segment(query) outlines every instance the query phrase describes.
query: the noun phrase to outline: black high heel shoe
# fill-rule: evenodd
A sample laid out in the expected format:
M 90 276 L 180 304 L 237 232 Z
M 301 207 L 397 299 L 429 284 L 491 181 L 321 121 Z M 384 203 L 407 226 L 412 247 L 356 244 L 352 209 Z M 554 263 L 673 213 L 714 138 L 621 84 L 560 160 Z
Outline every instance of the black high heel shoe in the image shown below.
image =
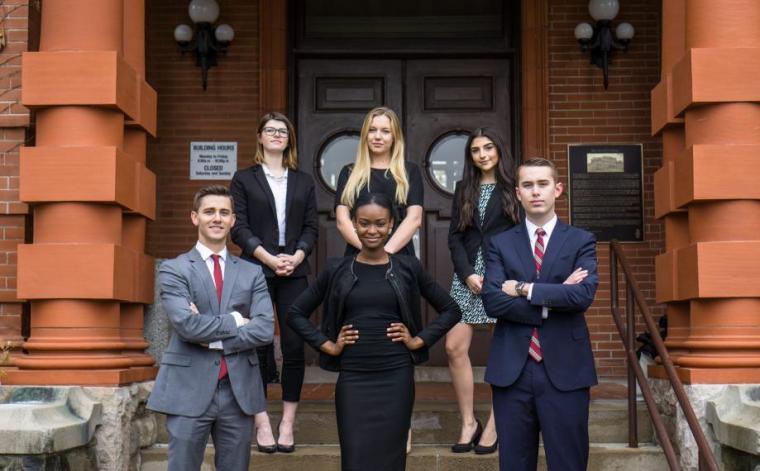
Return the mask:
M 257 450 L 262 453 L 271 454 L 275 453 L 277 451 L 278 447 L 275 443 L 275 445 L 263 446 L 257 443 Z
M 256 438 L 254 436 L 254 440 L 256 443 L 257 450 L 262 453 L 271 454 L 275 453 L 277 450 L 276 440 L 274 445 L 263 445 L 259 444 Z M 256 434 L 258 429 L 256 426 L 254 433 L 255 436 Z
M 276 446 L 276 451 L 282 453 L 293 453 L 295 450 L 295 443 L 291 445 L 283 445 L 278 443 Z
M 483 430 L 482 425 L 479 420 L 475 419 L 477 424 L 476 429 L 471 438 L 470 442 L 461 443 L 457 443 L 451 447 L 451 451 L 455 453 L 463 453 L 470 452 L 475 447 L 479 440 L 482 434 Z
M 279 441 L 277 441 L 276 446 L 275 444 L 276 450 L 277 452 L 284 453 L 293 453 L 295 450 L 295 442 L 291 445 L 283 445 L 279 443 Z M 278 432 L 278 440 L 279 440 L 279 431 L 281 423 L 277 426 Z
M 496 440 L 491 446 L 482 446 L 478 443 L 474 448 L 474 453 L 480 455 L 491 454 L 497 451 L 498 447 L 498 436 Z

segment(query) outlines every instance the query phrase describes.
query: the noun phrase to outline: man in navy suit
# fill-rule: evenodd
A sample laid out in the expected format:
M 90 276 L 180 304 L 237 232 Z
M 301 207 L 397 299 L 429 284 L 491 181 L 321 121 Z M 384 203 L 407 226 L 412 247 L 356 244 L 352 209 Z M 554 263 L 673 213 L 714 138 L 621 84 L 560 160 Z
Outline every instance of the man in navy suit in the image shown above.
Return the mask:
M 536 470 L 540 431 L 542 436 L 549 470 L 585 470 L 588 462 L 588 417 L 590 388 L 597 380 L 589 334 L 584 315 L 593 300 L 598 283 L 595 237 L 590 233 L 563 223 L 555 215 L 555 201 L 564 191 L 553 163 L 544 159 L 530 159 L 518 168 L 517 196 L 524 208 L 526 221 L 493 237 L 488 245 L 482 298 L 487 315 L 498 319 L 492 341 L 485 378 L 492 386 L 494 408 L 499 445 L 500 470 Z

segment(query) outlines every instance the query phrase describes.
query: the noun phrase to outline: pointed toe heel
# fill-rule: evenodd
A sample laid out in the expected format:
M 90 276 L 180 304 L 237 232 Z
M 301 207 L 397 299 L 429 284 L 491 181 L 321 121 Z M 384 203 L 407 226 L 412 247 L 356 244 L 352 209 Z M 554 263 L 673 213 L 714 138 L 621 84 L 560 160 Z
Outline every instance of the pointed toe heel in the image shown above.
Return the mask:
M 277 452 L 284 453 L 293 453 L 295 450 L 295 444 L 289 445 L 285 445 L 277 444 L 276 447 Z
M 498 437 L 497 439 L 492 446 L 481 446 L 480 444 L 476 445 L 474 449 L 474 453 L 480 455 L 492 454 L 496 452 L 498 448 Z
M 455 443 L 451 448 L 452 453 L 466 453 L 471 451 L 475 448 L 477 443 L 478 443 L 483 431 L 482 425 L 480 421 L 476 419 L 477 426 L 475 431 L 472 436 L 471 440 L 469 442 L 461 443 Z
M 257 450 L 262 453 L 271 454 L 275 453 L 278 449 L 278 445 L 273 445 L 265 446 L 257 444 Z

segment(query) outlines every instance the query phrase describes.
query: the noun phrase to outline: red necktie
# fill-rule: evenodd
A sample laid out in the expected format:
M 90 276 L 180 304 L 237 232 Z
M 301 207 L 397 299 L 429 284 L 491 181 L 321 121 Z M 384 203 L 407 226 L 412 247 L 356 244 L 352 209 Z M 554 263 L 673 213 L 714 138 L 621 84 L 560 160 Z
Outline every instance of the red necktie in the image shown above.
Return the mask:
M 223 279 L 221 265 L 219 259 L 221 257 L 217 254 L 211 254 L 214 264 L 214 280 L 216 288 L 217 298 L 221 306 L 222 293 L 223 289 Z M 228 370 L 226 361 L 222 352 L 221 364 L 218 376 L 219 381 L 228 375 Z
M 537 237 L 534 250 L 534 261 L 537 273 L 539 273 L 541 268 L 545 249 L 543 237 L 547 233 L 541 228 L 537 228 L 536 233 Z M 529 345 L 529 355 L 537 362 L 541 362 L 543 358 L 539 341 L 537 328 L 534 327 L 531 336 L 531 341 Z

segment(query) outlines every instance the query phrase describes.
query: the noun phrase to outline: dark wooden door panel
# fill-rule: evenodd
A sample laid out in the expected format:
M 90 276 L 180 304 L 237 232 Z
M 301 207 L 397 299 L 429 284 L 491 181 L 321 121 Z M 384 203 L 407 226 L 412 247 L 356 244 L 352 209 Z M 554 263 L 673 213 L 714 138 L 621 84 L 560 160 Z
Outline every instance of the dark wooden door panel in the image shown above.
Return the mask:
M 320 151 L 338 136 L 359 132 L 366 112 L 373 107 L 385 105 L 399 111 L 402 105 L 402 87 L 401 60 L 330 60 L 308 59 L 298 61 L 298 103 L 297 118 L 299 138 L 299 157 L 301 168 L 312 172 L 317 183 L 317 196 L 319 212 L 329 213 L 333 210 L 334 192 L 330 187 L 332 183 L 321 177 Z
M 451 285 L 453 268 L 447 243 L 448 227 L 450 219 L 452 195 L 441 186 L 432 175 L 429 156 L 436 143 L 447 135 L 468 133 L 477 127 L 487 127 L 495 129 L 508 149 L 512 147 L 511 110 L 510 63 L 507 59 L 495 60 L 430 59 L 426 60 L 411 60 L 406 62 L 406 121 L 407 153 L 421 163 L 425 176 L 425 231 L 423 248 L 421 255 L 423 263 L 428 271 L 433 274 L 440 285 L 448 289 Z M 473 340 L 471 350 L 471 358 L 474 365 L 485 365 L 488 353 L 488 331 L 477 330 Z M 442 342 L 433 349 L 430 364 L 442 366 L 448 364 Z M 426 324 L 437 315 L 432 308 L 426 305 L 423 310 Z M 460 168 L 465 157 L 462 143 L 462 158 L 457 161 Z
M 425 267 L 428 272 L 435 275 L 439 284 L 448 291 L 451 285 L 453 267 L 448 248 L 448 237 L 449 221 L 439 217 L 430 211 L 426 211 L 425 232 L 422 247 L 424 247 L 423 258 L 425 262 Z M 440 366 L 447 365 L 447 359 L 444 346 L 445 342 L 441 339 L 430 351 L 430 364 Z M 423 303 L 424 322 L 427 324 L 435 318 L 436 312 Z
M 311 173 L 315 180 L 319 222 L 319 239 L 311 260 L 313 273 L 318 275 L 329 258 L 342 256 L 346 245 L 337 230 L 334 217 L 334 205 L 335 193 L 331 186 L 336 184 L 340 165 L 332 165 L 328 173 L 333 177 L 323 178 L 321 156 L 330 143 L 336 143 L 343 137 L 358 136 L 366 112 L 373 107 L 385 105 L 397 110 L 402 108 L 402 89 L 401 60 L 323 60 L 307 59 L 297 62 L 298 81 L 297 86 L 297 126 L 300 168 Z M 350 140 L 337 147 L 344 153 L 350 152 L 349 161 L 354 159 L 355 150 Z M 317 364 L 317 353 L 307 348 L 306 358 L 307 364 Z M 312 317 L 318 324 L 321 319 L 321 310 Z
M 441 139 L 453 134 L 465 134 L 477 127 L 490 127 L 498 131 L 508 149 L 512 147 L 512 88 L 510 80 L 511 64 L 508 59 L 469 60 L 455 59 L 382 60 L 323 59 L 305 59 L 297 61 L 297 125 L 301 168 L 312 173 L 316 182 L 320 230 L 319 242 L 312 258 L 315 273 L 320 272 L 328 258 L 342 255 L 345 244 L 335 227 L 333 207 L 335 194 L 332 188 L 338 166 L 329 167 L 329 162 L 321 162 L 322 152 L 340 148 L 337 144 L 343 138 L 341 152 L 355 148 L 349 138 L 358 135 L 365 113 L 373 107 L 383 105 L 393 108 L 400 116 L 406 139 L 407 159 L 418 164 L 423 170 L 425 190 L 425 215 L 420 237 L 420 257 L 425 267 L 446 290 L 450 288 L 453 269 L 447 242 L 452 196 L 446 189 L 453 184 L 441 185 L 432 175 L 428 157 L 431 151 Z M 489 331 L 477 330 L 473 340 L 471 355 L 474 365 L 484 365 L 487 357 Z M 430 365 L 447 365 L 443 340 L 432 349 Z M 460 174 L 464 150 L 462 142 L 456 165 L 461 167 L 446 173 L 451 179 Z M 424 322 L 429 323 L 436 314 L 426 303 L 423 308 Z M 316 362 L 316 355 L 307 353 L 307 362 Z M 321 173 L 323 166 L 327 175 L 323 177 Z

